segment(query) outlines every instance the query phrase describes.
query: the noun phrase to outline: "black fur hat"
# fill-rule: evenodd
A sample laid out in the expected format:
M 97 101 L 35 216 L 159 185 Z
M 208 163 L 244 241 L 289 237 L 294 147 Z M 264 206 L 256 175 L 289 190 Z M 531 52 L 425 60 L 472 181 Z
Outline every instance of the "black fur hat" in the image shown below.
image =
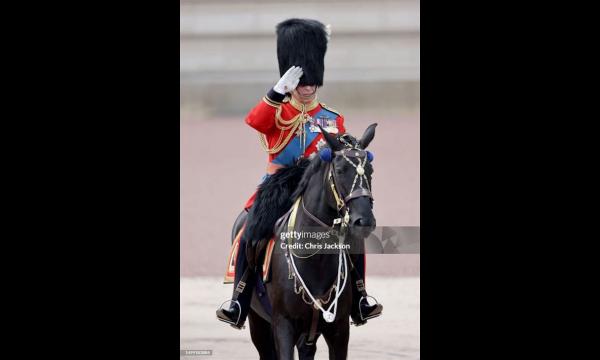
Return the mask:
M 277 42 L 277 53 L 279 65 L 280 77 L 292 66 L 300 66 L 303 70 L 303 75 L 300 79 L 299 85 L 314 85 L 323 86 L 324 64 L 324 58 L 327 48 L 327 36 L 326 27 L 319 21 L 308 19 L 298 19 L 294 18 L 283 21 L 276 26 Z

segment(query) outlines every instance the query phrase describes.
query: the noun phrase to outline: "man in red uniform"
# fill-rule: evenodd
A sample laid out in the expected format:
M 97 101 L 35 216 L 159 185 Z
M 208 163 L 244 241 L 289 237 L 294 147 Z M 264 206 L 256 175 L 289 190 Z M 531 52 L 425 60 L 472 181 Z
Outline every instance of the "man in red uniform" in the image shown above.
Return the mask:
M 245 247 L 254 245 L 258 240 L 269 237 L 277 218 L 290 208 L 291 204 L 290 196 L 296 184 L 292 179 L 285 184 L 268 184 L 270 178 L 278 169 L 291 167 L 297 163 L 299 159 L 306 158 L 321 148 L 325 143 L 319 125 L 327 132 L 338 136 L 345 133 L 344 118 L 339 112 L 317 101 L 317 89 L 323 85 L 324 59 L 329 35 L 326 27 L 316 20 L 296 19 L 289 19 L 277 25 L 277 52 L 281 78 L 275 85 L 249 113 L 246 118 L 246 123 L 258 131 L 261 143 L 269 157 L 266 172 L 261 188 L 269 187 L 267 196 L 276 197 L 277 202 L 269 201 L 269 205 L 278 204 L 276 209 L 269 208 L 270 217 L 264 214 L 268 212 L 260 210 L 261 203 L 260 190 L 251 197 L 246 204 L 245 208 L 249 213 L 241 238 L 236 262 L 234 296 L 229 309 L 217 309 L 217 318 L 237 328 L 242 328 L 249 311 L 253 281 L 246 279 L 241 287 L 238 286 L 243 274 L 248 266 Z M 353 275 L 352 283 L 361 285 L 353 287 L 353 321 L 358 325 L 364 324 L 366 320 L 380 315 L 383 307 L 379 304 L 370 305 L 365 301 L 359 301 L 364 294 L 364 256 L 360 256 L 356 266 L 359 275 Z M 362 275 L 362 280 L 353 278 Z

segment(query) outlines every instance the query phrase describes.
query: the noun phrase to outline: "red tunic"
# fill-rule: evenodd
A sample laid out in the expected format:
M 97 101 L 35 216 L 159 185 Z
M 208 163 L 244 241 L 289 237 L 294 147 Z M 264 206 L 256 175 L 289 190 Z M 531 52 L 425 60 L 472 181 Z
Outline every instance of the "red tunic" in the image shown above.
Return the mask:
M 305 106 L 305 111 L 310 117 L 311 121 L 305 124 L 306 141 L 304 153 L 297 134 L 292 134 L 288 143 L 280 151 L 268 155 L 268 161 L 277 167 L 293 165 L 300 156 L 308 157 L 317 150 L 318 142 L 324 143 L 323 136 L 313 124 L 318 123 L 329 132 L 335 134 L 345 134 L 344 117 L 334 110 L 316 101 Z M 276 113 L 279 107 L 281 108 L 280 118 L 285 121 L 290 120 L 301 113 L 302 105 L 294 101 L 288 101 L 278 102 L 266 96 L 248 113 L 245 122 L 264 135 L 267 144 L 270 149 L 276 146 L 280 138 L 286 140 L 291 130 L 280 130 L 276 124 Z M 249 209 L 256 197 L 256 191 L 247 202 L 244 208 Z

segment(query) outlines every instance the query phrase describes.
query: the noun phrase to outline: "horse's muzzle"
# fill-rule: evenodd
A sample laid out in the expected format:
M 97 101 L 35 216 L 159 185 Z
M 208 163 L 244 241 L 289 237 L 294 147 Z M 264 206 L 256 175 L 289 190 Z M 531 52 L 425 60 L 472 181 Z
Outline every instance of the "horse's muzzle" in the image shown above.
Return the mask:
M 352 232 L 356 235 L 360 237 L 365 237 L 374 231 L 376 226 L 376 222 L 375 218 L 371 217 L 355 216 L 357 217 L 351 217 L 350 225 Z
M 365 227 L 375 227 L 375 224 L 376 220 L 372 217 L 355 216 L 351 216 L 350 221 L 350 225 L 352 226 Z

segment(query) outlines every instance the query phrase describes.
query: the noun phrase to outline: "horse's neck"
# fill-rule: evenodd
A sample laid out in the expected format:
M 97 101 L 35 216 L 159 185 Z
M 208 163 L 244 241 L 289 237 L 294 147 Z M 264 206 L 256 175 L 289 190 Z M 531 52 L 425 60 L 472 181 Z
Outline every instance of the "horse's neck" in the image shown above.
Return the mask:
M 327 169 L 329 168 L 324 167 L 312 176 L 304 194 L 303 195 L 303 204 L 307 211 L 318 218 L 322 222 L 326 224 L 331 225 L 336 217 L 338 217 L 336 211 L 328 204 L 331 204 L 333 200 L 333 196 L 327 186 L 327 182 L 324 181 Z M 319 225 L 310 219 L 302 212 L 307 224 L 316 227 Z
M 331 285 L 337 276 L 338 260 L 339 254 L 328 252 L 316 254 L 307 258 L 298 259 L 297 263 L 301 273 L 308 278 L 312 278 L 311 283 L 316 294 L 320 295 L 322 291 L 326 291 Z M 316 217 L 325 224 L 332 225 L 333 221 L 337 217 L 337 212 L 329 205 L 333 198 L 324 185 L 327 185 L 323 181 L 326 169 L 323 169 L 313 175 L 303 196 L 303 205 L 312 215 Z M 308 216 L 302 209 L 301 204 L 296 219 L 296 230 L 319 231 L 325 232 L 330 230 L 330 228 L 324 228 Z M 327 198 L 330 194 L 332 198 Z

